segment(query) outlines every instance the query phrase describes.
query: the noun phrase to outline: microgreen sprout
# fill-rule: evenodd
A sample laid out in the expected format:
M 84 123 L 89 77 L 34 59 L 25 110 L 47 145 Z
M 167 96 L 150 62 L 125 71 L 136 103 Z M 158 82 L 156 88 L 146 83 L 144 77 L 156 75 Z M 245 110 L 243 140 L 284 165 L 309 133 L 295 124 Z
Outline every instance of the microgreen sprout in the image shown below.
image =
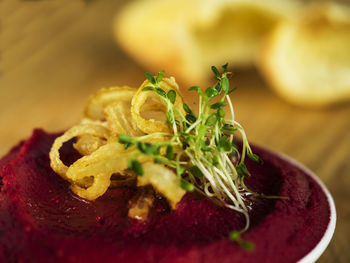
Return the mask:
M 143 168 L 141 164 L 138 160 L 134 159 L 129 159 L 128 162 L 128 167 L 129 169 L 134 171 L 138 176 L 142 176 L 144 172 Z
M 229 95 L 234 89 L 229 88 L 229 77 L 231 73 L 227 71 L 227 63 L 222 68 L 222 74 L 214 65 L 211 69 L 217 82 L 213 85 L 204 90 L 196 86 L 188 89 L 195 92 L 199 95 L 199 102 L 197 111 L 192 110 L 187 104 L 183 104 L 183 109 L 178 109 L 175 102 L 177 95 L 176 90 L 165 91 L 160 84 L 164 75 L 164 71 L 159 72 L 156 77 L 149 73 L 144 74 L 150 83 L 142 91 L 152 91 L 156 93 L 167 108 L 166 115 L 166 121 L 172 128 L 172 133 L 168 134 L 170 141 L 149 144 L 143 142 L 146 137 L 152 136 L 152 134 L 134 138 L 124 134 L 119 134 L 119 142 L 125 145 L 125 148 L 136 147 L 140 153 L 151 156 L 155 163 L 161 163 L 174 169 L 178 177 L 180 186 L 187 191 L 197 191 L 205 195 L 209 198 L 233 210 L 243 213 L 246 219 L 246 225 L 242 230 L 230 235 L 230 239 L 237 242 L 248 249 L 252 247 L 249 243 L 240 238 L 240 234 L 247 230 L 249 226 L 249 217 L 244 195 L 245 190 L 259 196 L 244 184 L 244 178 L 251 176 L 245 164 L 245 156 L 261 164 L 261 159 L 251 150 L 245 133 L 241 125 L 236 121 L 232 104 Z M 142 175 L 142 166 L 136 159 L 132 159 L 129 164 L 129 168 L 135 171 L 137 175 Z M 240 152 L 234 142 L 235 133 L 240 133 L 242 140 L 242 149 Z M 237 156 L 238 160 L 237 164 L 232 163 L 230 156 Z M 228 106 L 228 113 L 223 109 Z M 225 117 L 230 114 L 230 118 Z
M 255 247 L 254 243 L 250 242 L 246 240 L 241 237 L 241 233 L 238 231 L 232 231 L 231 233 L 230 231 L 229 238 L 230 240 L 235 242 L 243 248 L 244 250 L 248 251 L 252 251 L 256 248 Z

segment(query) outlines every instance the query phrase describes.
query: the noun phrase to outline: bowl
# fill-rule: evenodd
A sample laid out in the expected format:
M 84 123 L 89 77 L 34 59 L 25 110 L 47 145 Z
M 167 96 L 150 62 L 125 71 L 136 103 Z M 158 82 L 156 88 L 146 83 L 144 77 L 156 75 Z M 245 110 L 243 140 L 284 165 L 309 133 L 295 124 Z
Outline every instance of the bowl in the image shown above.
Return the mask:
M 334 201 L 332 196 L 322 181 L 308 168 L 299 162 L 292 158 L 284 154 L 271 151 L 273 153 L 277 154 L 281 158 L 297 167 L 302 170 L 315 181 L 316 181 L 326 196 L 327 198 L 328 204 L 330 208 L 330 216 L 328 225 L 324 234 L 320 241 L 316 245 L 311 251 L 298 261 L 298 263 L 306 263 L 315 262 L 322 254 L 326 249 L 330 242 L 334 233 L 336 224 L 336 210 Z

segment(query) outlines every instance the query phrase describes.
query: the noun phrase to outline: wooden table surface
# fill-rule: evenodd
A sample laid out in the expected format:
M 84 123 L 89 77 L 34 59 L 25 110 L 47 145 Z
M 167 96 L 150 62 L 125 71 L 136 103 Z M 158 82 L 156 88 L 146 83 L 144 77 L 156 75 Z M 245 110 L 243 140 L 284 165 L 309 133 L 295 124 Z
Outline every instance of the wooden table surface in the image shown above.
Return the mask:
M 78 122 L 82 115 L 82 107 L 87 97 L 98 88 L 126 84 L 136 87 L 143 81 L 143 73 L 148 70 L 140 66 L 119 49 L 114 40 L 111 25 L 116 11 L 123 5 L 122 1 L 97 1 L 93 2 L 76 0 L 25 1 L 3 0 L 0 3 L 0 122 L 0 155 L 4 155 L 14 144 L 30 135 L 33 128 L 40 127 L 50 131 L 61 131 Z M 285 153 L 305 164 L 319 176 L 331 192 L 335 200 L 338 217 L 335 234 L 329 246 L 318 262 L 350 262 L 350 109 L 348 104 L 326 109 L 306 109 L 290 105 L 279 98 L 269 89 L 255 70 L 235 70 L 234 83 L 239 89 L 232 94 L 232 98 L 238 119 L 245 128 L 250 141 Z M 186 100 L 193 99 L 186 93 Z

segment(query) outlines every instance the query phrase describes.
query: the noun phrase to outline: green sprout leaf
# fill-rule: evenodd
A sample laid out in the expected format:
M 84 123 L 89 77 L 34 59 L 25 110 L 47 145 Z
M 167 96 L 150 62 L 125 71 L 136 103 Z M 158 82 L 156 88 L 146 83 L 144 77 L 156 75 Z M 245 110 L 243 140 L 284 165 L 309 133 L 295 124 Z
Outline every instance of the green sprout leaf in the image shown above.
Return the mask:
M 178 175 L 181 175 L 185 173 L 186 172 L 186 168 L 182 166 L 181 167 L 180 165 L 176 167 L 176 171 Z
M 220 119 L 225 117 L 225 111 L 223 109 L 219 109 L 217 112 L 217 114 Z
M 137 142 L 137 147 L 139 150 L 141 152 L 147 155 L 155 155 L 159 154 L 159 146 L 148 143 L 141 142 Z
M 141 176 L 145 173 L 144 172 L 143 168 L 141 164 L 138 160 L 134 159 L 129 159 L 128 162 L 128 168 L 136 173 L 136 175 Z
M 255 250 L 255 246 L 254 243 L 244 240 L 238 244 L 245 250 L 249 252 L 251 252 Z
M 170 90 L 167 94 L 167 97 L 172 104 L 174 104 L 176 100 L 176 92 L 174 90 Z
M 188 122 L 193 123 L 197 120 L 195 116 L 191 113 L 189 115 L 188 113 L 185 117 Z
M 250 174 L 246 166 L 243 162 L 241 162 L 236 169 L 237 173 L 239 177 L 240 178 L 249 177 L 250 175 Z
M 227 63 L 223 65 L 222 64 L 222 68 L 225 74 L 226 72 L 227 74 L 228 68 L 228 63 Z
M 207 129 L 208 128 L 204 125 L 201 125 L 198 129 L 198 133 L 197 131 L 198 135 L 198 138 L 203 138 L 205 136 Z
M 215 66 L 212 66 L 211 69 L 213 72 L 215 76 L 215 77 L 219 79 L 220 78 L 220 74 L 218 70 Z
M 192 112 L 188 105 L 187 104 L 183 104 L 183 109 L 184 109 L 186 113 L 192 113 Z
M 140 152 L 145 153 L 146 153 L 146 149 L 147 147 L 145 143 L 143 142 L 137 142 L 137 144 L 136 145 Z
M 166 149 L 166 156 L 169 160 L 173 160 L 174 158 L 174 150 L 172 146 L 170 145 L 168 145 Z
M 119 133 L 118 138 L 119 143 L 124 144 L 128 144 L 132 143 L 132 137 L 128 136 L 130 135 L 124 134 L 120 134 Z
M 212 159 L 212 164 L 213 166 L 217 166 L 219 164 L 218 160 L 218 156 L 216 155 L 214 155 Z
M 205 125 L 210 126 L 212 126 L 216 123 L 217 119 L 217 115 L 215 114 L 210 114 L 205 123 Z
M 227 94 L 229 94 L 236 90 L 236 88 L 233 88 L 229 90 Z
M 219 95 L 222 90 L 220 83 L 218 83 L 213 87 L 218 91 Z
M 154 163 L 158 164 L 162 164 L 162 158 L 158 156 L 156 156 L 156 158 L 155 156 L 153 160 L 154 162 Z
M 263 162 L 261 158 L 257 155 L 253 153 L 247 152 L 247 154 L 248 158 L 249 158 L 255 162 L 260 163 L 258 164 L 263 164 Z
M 226 103 L 221 101 L 216 103 L 215 103 L 211 105 L 211 109 L 220 109 L 225 106 L 226 106 Z
M 212 87 L 210 87 L 206 89 L 205 94 L 207 95 L 208 99 L 211 99 L 219 95 L 219 92 L 217 91 L 218 90 Z
M 159 95 L 165 98 L 167 97 L 167 95 L 165 91 L 161 88 L 157 87 L 156 89 L 155 87 L 155 92 Z
M 152 84 L 156 84 L 156 81 L 154 77 L 151 73 L 147 72 L 146 71 L 145 76 Z
M 192 175 L 196 177 L 199 177 L 200 178 L 204 176 L 200 169 L 196 166 L 192 166 L 189 170 Z
M 229 239 L 232 241 L 237 241 L 241 238 L 240 236 L 240 232 L 238 231 L 231 231 L 229 234 Z
M 204 140 L 200 140 L 200 148 L 201 150 L 206 152 L 210 152 L 215 151 L 209 146 L 208 146 Z
M 150 144 L 146 149 L 146 154 L 153 155 L 158 155 L 160 152 L 160 147 L 156 145 Z
M 174 119 L 172 115 L 168 112 L 166 112 L 166 122 L 171 125 L 175 124 L 174 123 Z
M 241 233 L 238 231 L 233 231 L 229 233 L 229 239 L 234 242 L 235 242 L 245 250 L 249 252 L 253 251 L 255 248 L 255 247 L 254 243 L 248 241 L 243 239 L 241 236 Z
M 232 145 L 228 138 L 229 137 L 223 136 L 221 137 L 220 138 L 218 143 L 218 147 L 222 149 L 223 151 L 227 152 L 231 151 L 232 147 Z
M 192 192 L 194 189 L 194 185 L 190 183 L 186 180 L 185 179 L 181 179 L 181 183 L 180 184 L 183 189 L 189 192 Z
M 156 78 L 156 83 L 160 83 L 162 80 L 165 73 L 165 71 L 163 70 L 159 72 Z
M 147 86 L 143 88 L 142 91 L 154 91 L 154 87 L 150 86 Z
M 228 125 L 226 127 L 226 125 L 222 128 L 222 132 L 228 134 L 234 134 L 235 131 L 237 131 L 237 127 L 232 126 Z
M 203 90 L 197 86 L 193 86 L 191 87 L 187 90 L 192 91 L 196 91 L 199 95 L 203 96 L 204 94 L 203 95 Z
M 229 81 L 227 77 L 226 76 L 222 78 L 221 81 L 221 86 L 223 91 L 227 94 L 229 90 Z
M 130 147 L 134 145 L 133 143 L 125 143 L 124 146 L 125 151 L 126 150 L 130 148 Z

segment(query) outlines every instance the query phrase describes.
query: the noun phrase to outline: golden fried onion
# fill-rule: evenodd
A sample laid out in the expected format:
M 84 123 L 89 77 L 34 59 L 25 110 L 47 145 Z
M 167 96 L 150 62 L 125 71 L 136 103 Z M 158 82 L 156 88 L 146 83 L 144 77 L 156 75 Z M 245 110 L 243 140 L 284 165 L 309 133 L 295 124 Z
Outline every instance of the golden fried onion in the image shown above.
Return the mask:
M 110 134 L 108 130 L 104 127 L 99 125 L 83 124 L 79 124 L 81 125 L 74 126 L 67 131 L 61 136 L 56 139 L 53 144 L 49 155 L 51 162 L 50 164 L 52 169 L 64 179 L 70 181 L 71 181 L 66 175 L 68 168 L 61 160 L 59 151 L 63 144 L 67 142 L 75 137 L 89 134 L 98 137 L 108 139 Z
M 89 155 L 100 147 L 106 143 L 106 140 L 102 138 L 90 134 L 86 134 L 79 137 L 76 143 L 73 144 L 73 147 L 82 155 Z
M 153 119 L 146 119 L 141 116 L 141 109 L 144 104 L 148 98 L 155 101 L 160 105 L 163 105 L 159 98 L 159 96 L 152 91 L 143 91 L 144 87 L 151 85 L 147 79 L 141 86 L 135 95 L 133 96 L 131 108 L 131 112 L 132 116 L 136 123 L 138 128 L 147 134 L 158 132 L 172 132 L 171 127 L 166 123 L 162 121 L 158 121 Z M 179 88 L 174 79 L 175 78 L 164 78 L 162 82 L 160 83 L 160 87 L 166 92 L 171 91 L 169 90 L 174 90 L 177 94 L 175 102 L 175 106 L 181 111 L 183 111 L 183 101 L 182 97 L 179 92 Z
M 84 156 L 78 160 L 67 169 L 66 176 L 72 181 L 76 183 L 72 185 L 72 191 L 81 197 L 88 200 L 93 200 L 104 194 L 110 185 L 110 179 L 113 174 L 124 170 L 128 168 L 127 162 L 135 153 L 135 149 L 125 151 L 123 145 L 117 142 L 110 142 L 103 146 L 102 146 L 90 155 Z M 93 184 L 85 188 L 80 186 L 89 178 L 94 177 Z
M 111 103 L 121 101 L 129 101 L 130 102 L 136 91 L 136 89 L 126 86 L 121 87 L 112 87 L 108 89 L 104 88 L 101 89 L 90 97 L 85 107 L 84 113 L 85 117 L 89 118 L 93 120 L 103 120 L 104 116 L 103 112 L 106 106 Z
M 136 198 L 132 198 L 135 200 L 131 200 L 130 204 L 130 208 L 128 212 L 128 216 L 135 219 L 142 220 L 146 220 L 148 216 L 150 210 L 153 205 L 154 200 L 155 198 L 154 193 L 151 188 L 150 190 L 148 187 L 141 187 L 136 196 Z
M 109 130 L 110 130 L 112 135 L 116 137 L 119 134 L 125 134 L 129 135 L 133 137 L 143 135 L 143 132 L 139 129 L 138 129 L 133 120 L 131 114 L 130 108 L 131 107 L 127 108 L 125 103 L 118 101 L 120 102 L 114 102 L 109 105 L 104 109 L 104 113 L 106 117 L 108 125 Z
M 179 184 L 179 179 L 175 173 L 171 170 L 167 168 L 160 164 L 156 164 L 148 162 L 143 165 L 144 171 L 144 175 L 138 177 L 137 185 L 140 186 L 152 185 L 154 189 L 161 193 L 165 197 L 167 198 L 172 208 L 175 209 L 177 204 L 181 199 L 185 193 L 185 190 L 182 189 Z
M 80 197 L 89 200 L 94 200 L 104 194 L 111 185 L 111 177 L 114 178 L 112 186 L 124 185 L 126 181 L 135 182 L 135 174 L 128 170 L 128 159 L 133 158 L 137 152 L 135 148 L 125 150 L 123 145 L 118 142 L 117 135 L 122 134 L 127 134 L 133 137 L 142 136 L 146 134 L 152 135 L 143 141 L 153 142 L 166 141 L 168 137 L 157 134 L 161 132 L 171 133 L 172 129 L 164 122 L 143 118 L 141 114 L 154 111 L 165 113 L 166 108 L 156 93 L 141 90 L 150 83 L 146 80 L 138 90 L 126 86 L 107 89 L 102 89 L 90 97 L 84 111 L 85 119 L 79 124 L 66 131 L 63 135 L 57 138 L 52 146 L 50 153 L 51 166 L 53 170 L 63 178 L 71 183 L 71 190 Z M 179 185 L 179 179 L 173 171 L 159 164 L 153 164 L 150 157 L 146 155 L 140 155 L 137 160 L 144 165 L 144 175 L 137 178 L 137 186 L 152 185 L 154 189 L 167 198 L 172 208 L 180 201 L 185 192 Z M 61 161 L 59 151 L 63 144 L 74 138 L 78 140 L 72 145 L 83 156 L 68 167 Z M 183 113 L 183 100 L 179 92 L 178 86 L 173 78 L 164 78 L 159 86 L 167 92 L 173 90 L 177 93 L 175 105 Z M 143 200 L 150 206 L 149 201 Z M 123 176 L 114 176 L 119 174 Z

